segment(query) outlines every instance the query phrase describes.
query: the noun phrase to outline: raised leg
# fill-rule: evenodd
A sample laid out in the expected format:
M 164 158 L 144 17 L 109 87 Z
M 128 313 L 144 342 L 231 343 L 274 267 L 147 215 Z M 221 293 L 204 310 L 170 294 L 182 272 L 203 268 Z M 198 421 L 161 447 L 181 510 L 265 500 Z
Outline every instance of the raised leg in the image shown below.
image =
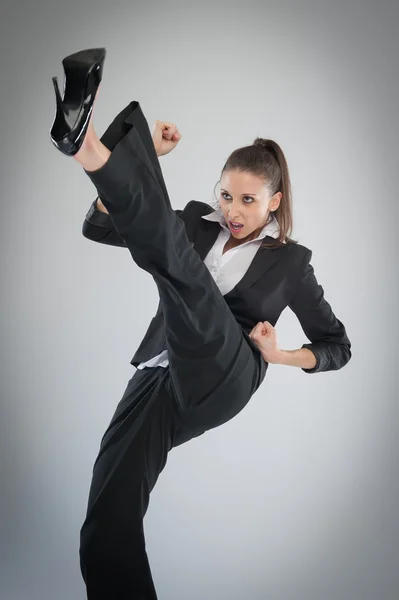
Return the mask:
M 138 101 L 129 119 L 133 127 L 118 143 L 106 159 L 98 169 L 84 169 L 98 191 L 111 217 L 117 231 L 124 240 L 136 264 L 152 275 L 158 288 L 163 310 L 171 380 L 179 404 L 183 410 L 200 406 L 206 414 L 205 419 L 208 424 L 211 410 L 215 424 L 220 425 L 240 411 L 260 384 L 261 356 L 248 342 L 213 278 L 188 238 L 183 221 L 176 215 L 155 174 L 145 147 L 135 123 L 140 122 L 142 131 L 145 120 Z

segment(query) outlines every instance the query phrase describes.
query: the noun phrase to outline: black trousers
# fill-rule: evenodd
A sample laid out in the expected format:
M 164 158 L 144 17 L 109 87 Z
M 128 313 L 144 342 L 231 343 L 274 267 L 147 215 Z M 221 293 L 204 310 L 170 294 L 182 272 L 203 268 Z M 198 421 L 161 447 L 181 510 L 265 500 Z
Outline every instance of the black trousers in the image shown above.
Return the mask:
M 129 105 L 129 127 L 110 145 L 112 152 L 106 164 L 94 172 L 86 172 L 96 188 L 118 232 L 125 241 L 135 263 L 152 275 L 157 286 L 163 309 L 169 366 L 135 370 L 101 441 L 99 453 L 94 464 L 86 517 L 80 532 L 80 564 L 89 600 L 153 600 L 157 598 L 146 551 L 142 520 L 148 508 L 150 493 L 166 463 L 168 452 L 173 448 L 231 419 L 243 409 L 263 381 L 265 370 L 262 356 L 244 334 L 206 266 L 187 237 L 184 223 L 172 209 L 153 144 L 150 129 L 137 101 Z M 121 113 L 117 118 L 123 124 L 126 114 Z M 115 312 L 119 308 L 115 298 Z

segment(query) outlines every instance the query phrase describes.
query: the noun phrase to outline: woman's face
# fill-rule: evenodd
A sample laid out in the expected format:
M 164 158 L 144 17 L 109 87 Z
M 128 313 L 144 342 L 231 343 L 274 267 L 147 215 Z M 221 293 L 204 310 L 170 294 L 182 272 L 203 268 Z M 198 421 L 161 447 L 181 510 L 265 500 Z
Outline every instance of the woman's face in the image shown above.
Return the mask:
M 257 237 L 266 223 L 271 210 L 275 210 L 279 205 L 281 197 L 280 191 L 271 197 L 263 179 L 248 172 L 243 172 L 235 170 L 231 170 L 223 173 L 221 180 L 220 199 L 220 208 L 225 218 L 230 231 L 233 237 L 238 241 L 244 242 Z M 233 229 L 232 222 L 239 223 L 244 226 L 238 229 Z

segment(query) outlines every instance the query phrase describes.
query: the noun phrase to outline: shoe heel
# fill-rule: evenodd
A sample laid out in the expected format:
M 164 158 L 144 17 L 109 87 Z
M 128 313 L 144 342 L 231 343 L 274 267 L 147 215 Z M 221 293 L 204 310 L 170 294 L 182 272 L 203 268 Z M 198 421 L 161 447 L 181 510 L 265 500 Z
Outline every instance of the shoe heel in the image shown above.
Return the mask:
M 58 80 L 56 76 L 52 77 L 52 80 L 54 87 L 56 98 L 57 109 L 61 108 L 62 110 L 62 100 L 58 84 Z
M 52 79 L 54 88 L 56 100 L 56 112 L 50 135 L 52 141 L 58 149 L 61 140 L 70 134 L 70 128 L 67 122 L 62 99 L 58 84 L 58 80 L 55 75 Z

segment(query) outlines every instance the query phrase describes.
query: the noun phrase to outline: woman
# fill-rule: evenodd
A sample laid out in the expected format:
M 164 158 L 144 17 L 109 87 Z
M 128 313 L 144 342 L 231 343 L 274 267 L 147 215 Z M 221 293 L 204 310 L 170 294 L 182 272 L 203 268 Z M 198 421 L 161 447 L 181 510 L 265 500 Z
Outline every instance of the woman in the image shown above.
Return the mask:
M 157 157 L 173 150 L 181 137 L 174 124 L 157 122 L 152 137 L 138 101 L 132 102 L 117 116 L 100 141 L 92 124 L 92 111 L 101 81 L 105 48 L 81 51 L 63 60 L 67 83 L 63 100 L 53 77 L 58 110 L 49 136 L 58 150 L 76 159 L 96 187 L 101 203 L 94 203 L 86 217 L 83 233 L 90 239 L 128 248 L 135 263 L 153 276 L 160 296 L 159 309 L 131 363 L 137 367 L 102 439 L 93 470 L 86 517 L 81 530 L 80 561 L 89 600 L 157 599 L 145 548 L 143 524 L 150 493 L 166 463 L 169 450 L 225 422 L 240 412 L 263 382 L 269 362 L 294 365 L 309 373 L 340 369 L 351 359 L 350 343 L 344 327 L 331 310 L 309 262 L 313 252 L 286 236 L 291 224 L 290 188 L 288 170 L 282 150 L 274 141 L 257 138 L 254 145 L 233 151 L 222 171 L 220 205 L 216 211 L 203 202 L 190 201 L 183 211 L 172 209 Z M 287 305 L 294 311 L 311 343 L 291 352 L 279 349 L 273 324 Z

